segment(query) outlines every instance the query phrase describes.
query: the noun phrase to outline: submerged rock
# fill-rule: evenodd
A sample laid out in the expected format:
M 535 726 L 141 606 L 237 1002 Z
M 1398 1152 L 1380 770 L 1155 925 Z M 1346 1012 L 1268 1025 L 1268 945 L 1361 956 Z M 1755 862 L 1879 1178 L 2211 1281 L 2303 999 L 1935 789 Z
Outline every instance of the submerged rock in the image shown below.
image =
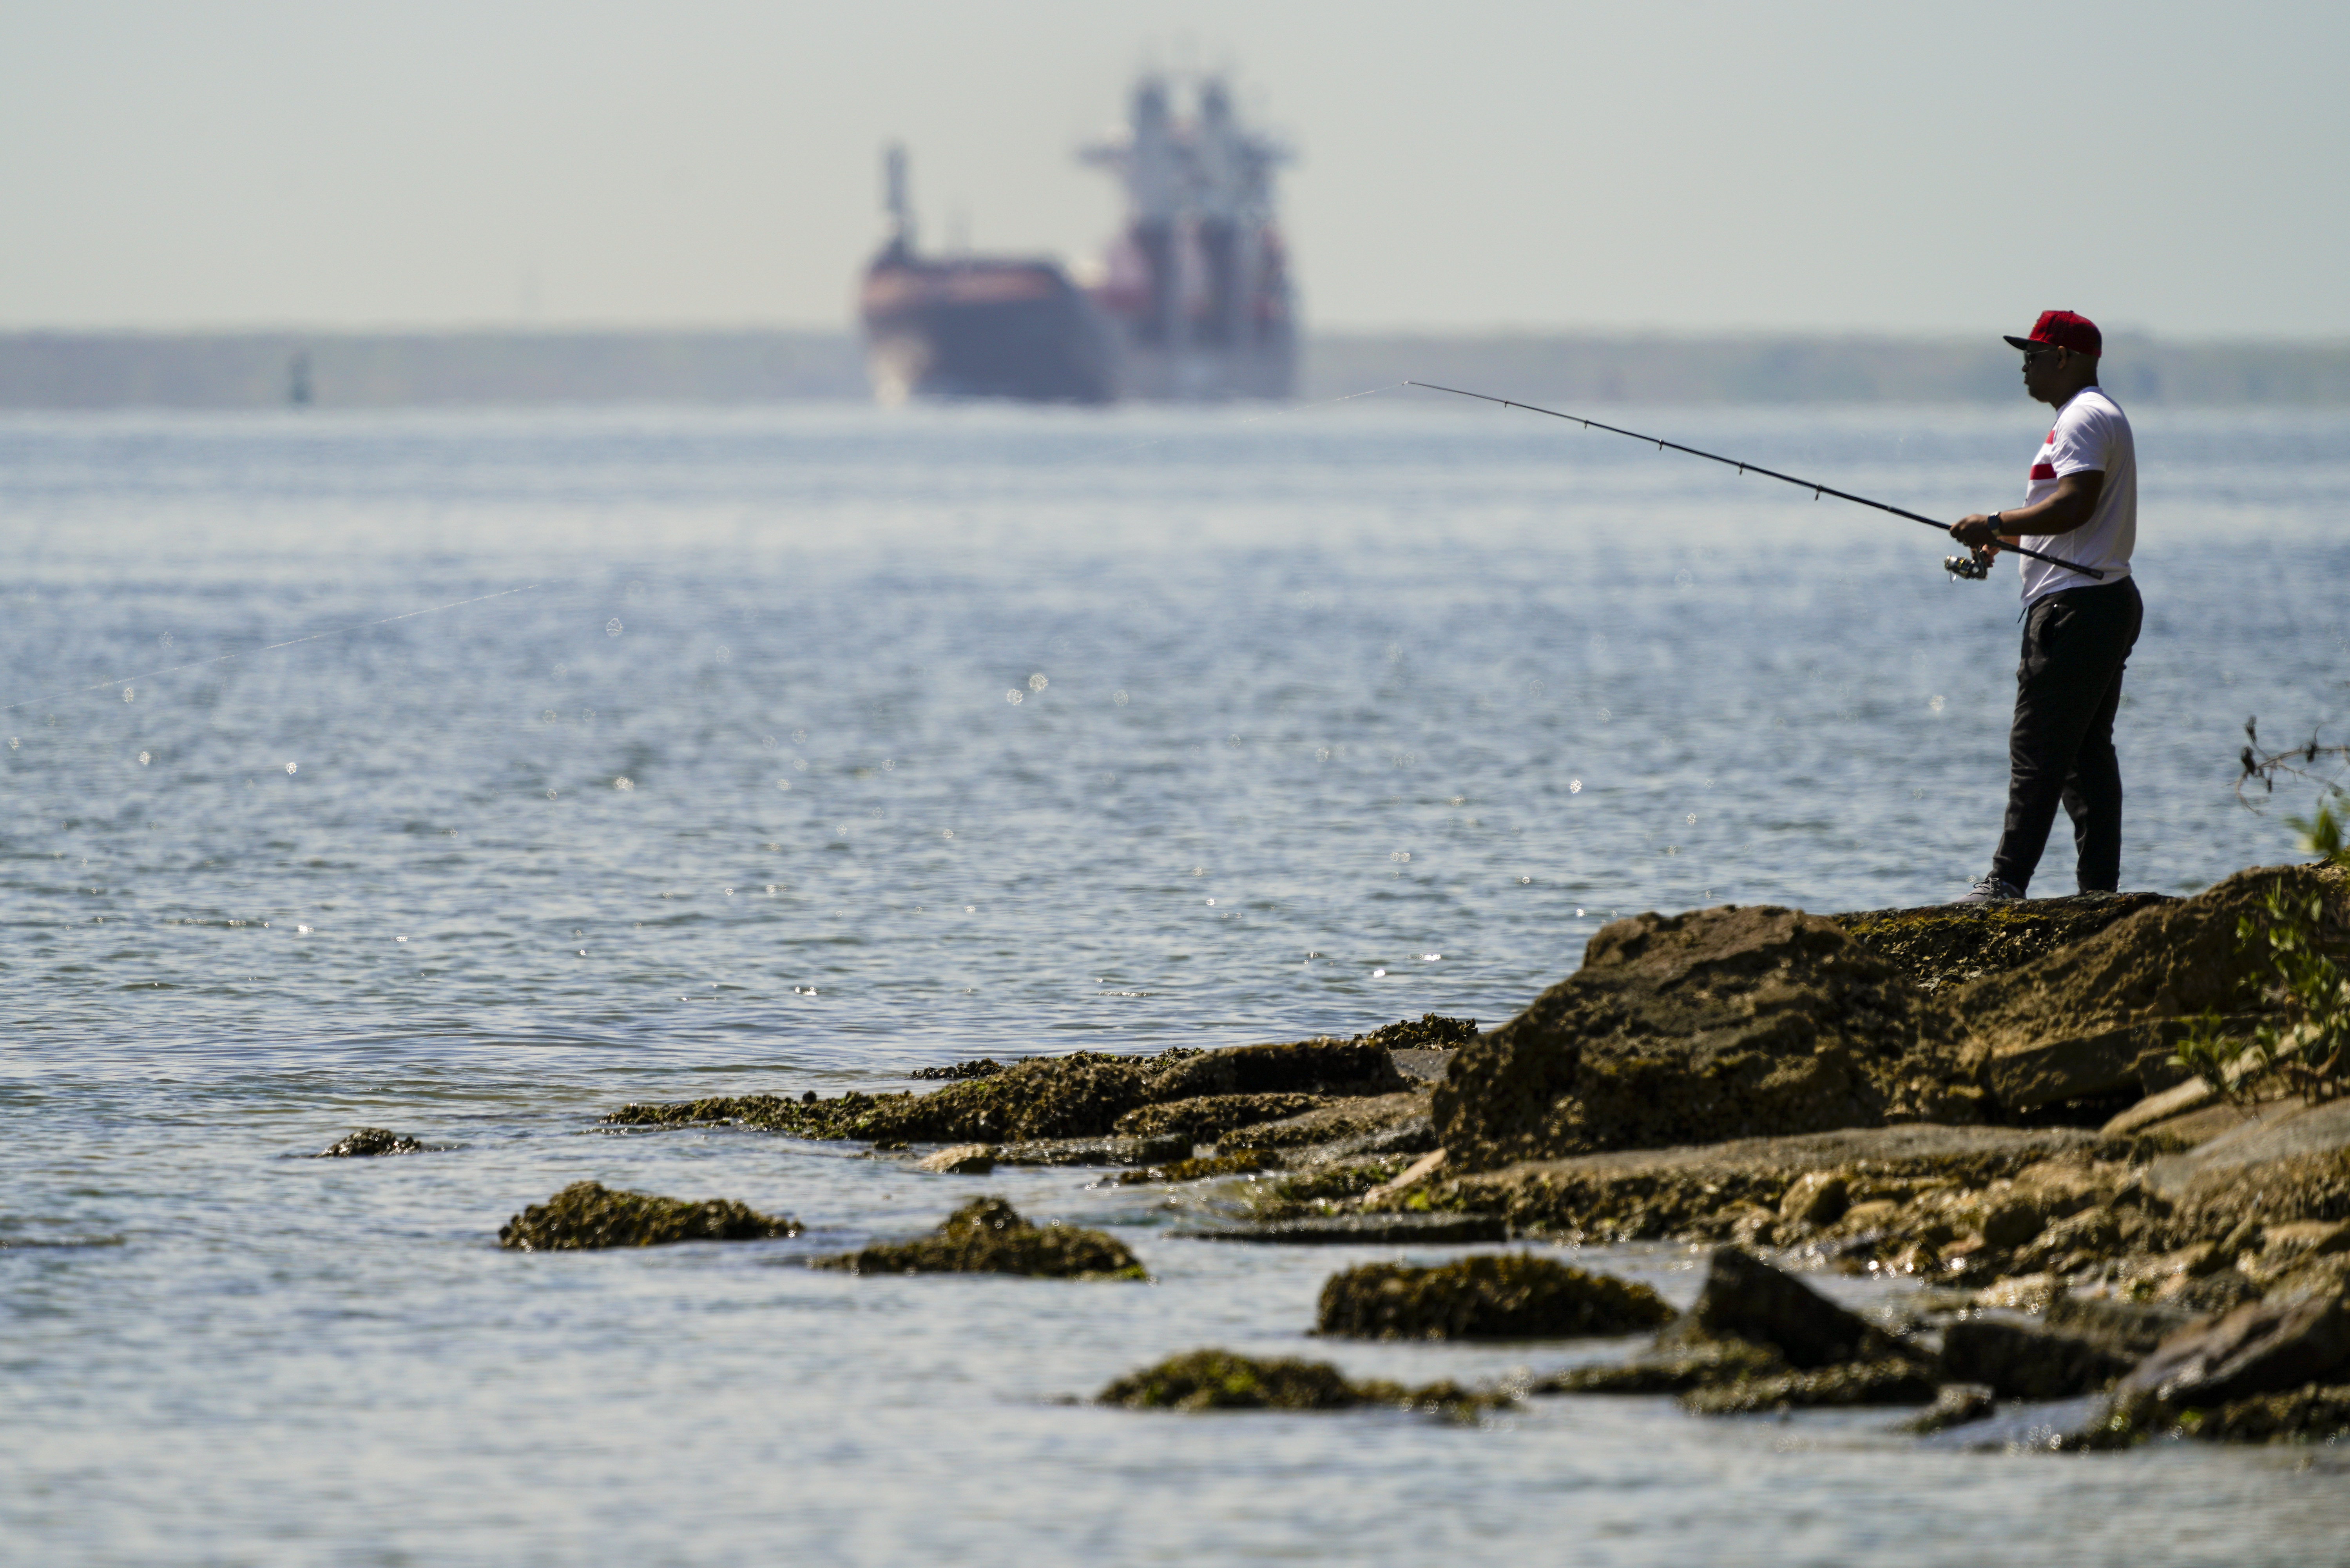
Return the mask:
M 1979 1120 L 1979 1094 L 1960 1064 L 1952 1023 L 1893 968 L 1829 920 L 1787 909 L 1729 907 L 1675 916 L 1647 914 L 1607 925 L 1591 940 L 1581 971 L 1542 993 L 1520 1016 L 1462 1046 L 1433 1097 L 1433 1118 L 1454 1168 L 1467 1170 L 1604 1149 L 1649 1147 L 1881 1125 L 1890 1120 Z
M 1628 1362 L 1573 1367 L 1534 1381 L 1528 1388 L 1532 1394 L 1602 1394 L 1643 1395 L 1678 1394 L 1783 1374 L 1788 1369 L 1784 1358 L 1771 1347 L 1737 1340 L 1712 1340 L 1683 1336 L 1661 1340 L 1650 1351 Z
M 379 1127 L 360 1127 L 319 1152 L 315 1158 L 367 1158 L 427 1151 L 430 1147 L 412 1137 Z
M 1110 1383 L 1097 1397 L 1097 1403 L 1131 1408 L 1200 1411 L 1222 1409 L 1336 1410 L 1376 1405 L 1461 1416 L 1513 1403 L 1504 1391 L 1468 1389 L 1448 1382 L 1412 1387 L 1383 1381 L 1351 1381 L 1328 1363 L 1249 1357 L 1221 1350 L 1205 1349 L 1180 1355 Z
M 999 1273 L 1086 1280 L 1148 1280 L 1142 1265 L 1123 1244 L 1102 1231 L 1056 1225 L 1037 1226 L 1021 1216 L 1002 1198 L 983 1197 L 962 1205 L 931 1235 L 899 1242 L 874 1242 L 856 1251 L 813 1261 L 811 1266 L 863 1274 L 945 1272 Z
M 1379 1339 L 1535 1338 L 1622 1334 L 1656 1327 L 1675 1315 L 1665 1301 L 1648 1286 L 1588 1272 L 1529 1254 L 1486 1254 L 1433 1267 L 1373 1263 L 1335 1275 L 1322 1287 L 1315 1332 L 1326 1334 Z
M 803 1228 L 794 1217 L 764 1215 L 737 1201 L 723 1199 L 691 1201 L 606 1188 L 591 1180 L 571 1184 L 543 1205 L 530 1205 L 499 1230 L 498 1240 L 503 1248 L 525 1251 L 588 1250 L 659 1245 L 691 1241 L 741 1241 L 795 1236 Z
M 1931 1407 L 1904 1425 L 1901 1429 L 1912 1435 L 1928 1435 L 1989 1418 L 1995 1411 L 1995 1393 L 1988 1386 L 1966 1384 L 1946 1384 L 1938 1390 Z

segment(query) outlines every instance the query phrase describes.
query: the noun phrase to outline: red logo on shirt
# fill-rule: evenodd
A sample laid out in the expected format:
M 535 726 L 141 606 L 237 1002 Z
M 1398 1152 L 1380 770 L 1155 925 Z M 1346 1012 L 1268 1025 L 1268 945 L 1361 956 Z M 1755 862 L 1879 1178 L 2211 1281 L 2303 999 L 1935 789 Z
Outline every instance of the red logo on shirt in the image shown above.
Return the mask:
M 2035 463 L 2031 470 L 2029 477 L 2033 481 L 2045 480 L 2054 480 L 2059 477 L 2051 463 Z
M 2056 431 L 2053 426 L 2046 438 L 2046 442 L 2053 445 L 2056 439 Z

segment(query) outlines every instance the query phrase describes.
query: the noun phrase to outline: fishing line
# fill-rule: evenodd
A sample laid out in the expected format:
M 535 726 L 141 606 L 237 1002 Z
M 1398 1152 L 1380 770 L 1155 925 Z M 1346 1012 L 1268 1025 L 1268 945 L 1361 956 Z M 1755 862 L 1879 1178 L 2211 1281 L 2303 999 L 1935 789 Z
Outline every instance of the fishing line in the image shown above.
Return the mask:
M 1307 404 L 1289 405 L 1233 422 L 1238 426 L 1244 427 L 1313 410 L 1415 384 L 1407 380 L 1363 389 Z M 1103 460 L 1188 439 L 1189 431 L 1185 434 L 1159 438 L 1087 456 L 1095 460 Z
M 242 658 L 253 657 L 307 643 L 536 590 L 551 585 L 558 579 L 509 588 L 473 598 L 409 611 L 368 622 L 325 630 L 255 649 L 244 649 L 122 678 L 119 678 L 0 706 L 2 711 L 110 689 L 188 670 L 209 667 Z
M 1937 529 L 1948 535 L 1950 524 L 1882 502 L 1742 461 L 1574 414 L 1491 395 L 1413 380 L 1402 384 L 1521 409 L 1654 444 L 1660 451 L 1669 449 L 1736 468 L 1742 475 L 1751 472 L 1813 491 L 1815 499 L 1825 494 L 1873 508 Z M 2084 574 L 2093 579 L 2104 580 L 2105 572 L 2018 545 L 2002 543 L 1997 548 Z M 1974 576 L 1953 566 L 1954 574 Z

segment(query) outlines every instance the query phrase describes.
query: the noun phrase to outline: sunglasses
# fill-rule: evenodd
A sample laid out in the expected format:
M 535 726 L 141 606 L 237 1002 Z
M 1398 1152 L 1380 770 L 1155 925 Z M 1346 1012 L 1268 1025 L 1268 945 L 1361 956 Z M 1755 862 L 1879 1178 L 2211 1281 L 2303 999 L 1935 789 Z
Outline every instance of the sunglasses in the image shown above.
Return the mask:
M 2060 350 L 2054 347 L 2024 351 L 2023 361 L 2026 366 L 2033 365 L 2043 359 L 2051 358 Z

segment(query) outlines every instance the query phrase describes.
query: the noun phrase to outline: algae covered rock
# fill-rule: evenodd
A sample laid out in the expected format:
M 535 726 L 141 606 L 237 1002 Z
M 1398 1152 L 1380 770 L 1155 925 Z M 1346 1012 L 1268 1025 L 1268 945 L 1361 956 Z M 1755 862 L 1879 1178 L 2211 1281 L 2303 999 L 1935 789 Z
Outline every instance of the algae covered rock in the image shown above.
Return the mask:
M 412 1137 L 379 1127 L 360 1127 L 319 1152 L 315 1158 L 369 1158 L 426 1151 L 429 1147 Z
M 1517 1018 L 1461 1045 L 1433 1098 L 1434 1121 L 1453 1168 L 1466 1171 L 1606 1149 L 1654 1147 L 1883 1125 L 1890 1120 L 1975 1120 L 1975 1096 L 1960 1065 L 1949 1018 L 1929 1007 L 1913 984 L 1831 921 L 1789 909 L 1727 907 L 1675 916 L 1648 914 L 1607 924 L 1591 940 L 1581 971 L 1544 992 Z
M 1430 1012 L 1416 1021 L 1407 1019 L 1369 1031 L 1357 1039 L 1388 1051 L 1406 1050 L 1451 1050 L 1478 1036 L 1478 1020 L 1444 1017 Z
M 1327 1280 L 1320 1294 L 1315 1332 L 1327 1334 L 1378 1339 L 1534 1338 L 1620 1334 L 1655 1328 L 1675 1315 L 1660 1296 L 1645 1285 L 1596 1274 L 1529 1254 L 1480 1254 L 1432 1268 L 1381 1263 L 1348 1270 Z
M 2007 972 L 2094 935 L 2149 906 L 2175 901 L 2153 892 L 2097 893 L 1990 904 L 1931 906 L 1837 914 L 1829 918 L 1929 993 L 1992 973 Z
M 947 1143 L 1089 1139 L 1121 1134 L 1185 1133 L 1207 1140 L 1240 1126 L 1293 1116 L 1336 1096 L 1385 1095 L 1408 1088 L 1386 1049 L 1358 1041 L 1319 1040 L 1207 1050 L 1176 1047 L 1148 1057 L 1089 1052 L 996 1064 L 984 1059 L 938 1071 L 950 1081 L 929 1093 L 713 1096 L 689 1102 L 629 1104 L 602 1118 L 609 1125 L 646 1127 L 732 1124 L 811 1138 Z M 1145 1125 L 1120 1127 L 1130 1112 L 1181 1102 L 1194 1102 L 1189 1110 L 1166 1112 Z
M 1448 1382 L 1413 1387 L 1383 1381 L 1351 1382 L 1331 1364 L 1284 1358 L 1253 1358 L 1213 1348 L 1182 1354 L 1110 1383 L 1097 1397 L 1097 1402 L 1130 1408 L 1193 1411 L 1240 1409 L 1325 1411 L 1378 1406 L 1464 1415 L 1513 1403 L 1512 1397 L 1501 1391 L 1467 1389 Z
M 931 1235 L 899 1242 L 875 1242 L 853 1252 L 816 1260 L 810 1266 L 862 1274 L 950 1272 L 994 1273 L 1086 1280 L 1148 1280 L 1142 1265 L 1120 1241 L 1098 1231 L 1055 1225 L 1038 1226 L 1021 1216 L 1001 1197 L 982 1197 L 962 1205 Z
M 590 1250 L 658 1245 L 691 1241 L 745 1241 L 797 1235 L 803 1228 L 795 1218 L 761 1214 L 739 1202 L 723 1199 L 690 1201 L 606 1188 L 597 1182 L 584 1181 L 569 1185 L 545 1204 L 528 1206 L 498 1231 L 500 1246 L 519 1251 Z
M 2336 1294 L 2285 1303 L 2251 1303 L 2212 1321 L 2191 1325 L 2168 1338 L 2127 1374 L 2116 1390 L 2121 1396 L 2144 1395 L 2166 1405 L 2215 1406 L 2312 1385 L 2350 1382 L 2350 1302 Z

